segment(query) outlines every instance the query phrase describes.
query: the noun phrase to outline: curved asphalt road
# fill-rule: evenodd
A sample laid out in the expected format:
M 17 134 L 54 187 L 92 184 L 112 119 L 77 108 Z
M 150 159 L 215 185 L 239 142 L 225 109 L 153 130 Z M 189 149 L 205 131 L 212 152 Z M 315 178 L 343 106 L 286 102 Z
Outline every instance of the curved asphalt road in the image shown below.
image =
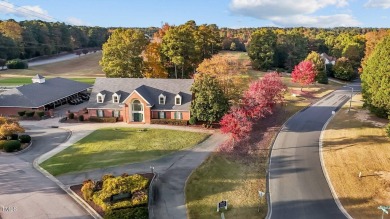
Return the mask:
M 332 111 L 336 111 L 345 103 L 349 100 L 351 93 L 351 89 L 347 87 L 343 88 L 334 92 L 310 107 L 300 112 L 294 116 L 287 122 L 278 135 L 273 146 L 269 170 L 270 212 L 270 218 L 275 219 L 331 219 L 346 218 L 339 209 L 334 200 L 322 170 L 319 154 L 319 138 L 323 127 L 332 114 Z M 354 83 L 349 85 L 354 88 L 354 92 L 360 91 L 360 83 Z
M 56 147 L 67 139 L 68 133 L 60 129 L 49 129 L 36 126 L 25 126 L 27 134 L 30 134 L 33 138 L 33 144 L 29 150 L 21 154 L 15 155 L 0 155 L 0 218 L 7 219 L 25 219 L 29 218 L 33 219 L 58 218 L 91 218 L 88 212 L 81 208 L 71 197 L 48 178 L 43 175 L 33 167 L 32 163 L 34 159 Z

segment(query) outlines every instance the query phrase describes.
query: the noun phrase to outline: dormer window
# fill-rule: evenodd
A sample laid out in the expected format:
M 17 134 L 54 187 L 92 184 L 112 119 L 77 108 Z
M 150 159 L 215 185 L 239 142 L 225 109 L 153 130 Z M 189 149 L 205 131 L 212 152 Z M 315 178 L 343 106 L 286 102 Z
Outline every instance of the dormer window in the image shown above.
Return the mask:
M 97 95 L 97 102 L 99 103 L 103 103 L 104 102 L 105 94 L 99 93 Z
M 182 101 L 182 99 L 181 95 L 177 94 L 175 97 L 175 105 L 181 105 Z
M 122 95 L 117 94 L 119 93 L 114 93 L 112 96 L 113 103 L 119 103 L 120 97 Z
M 159 96 L 159 104 L 161 105 L 165 105 L 166 97 L 165 95 L 161 94 Z

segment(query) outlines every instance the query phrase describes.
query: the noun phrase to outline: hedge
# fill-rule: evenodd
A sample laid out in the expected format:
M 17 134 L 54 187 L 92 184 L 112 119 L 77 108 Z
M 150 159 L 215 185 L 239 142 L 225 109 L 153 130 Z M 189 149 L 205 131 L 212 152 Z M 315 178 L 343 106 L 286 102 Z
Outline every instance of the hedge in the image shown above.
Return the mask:
M 74 113 L 69 113 L 68 118 L 70 119 L 74 119 Z
M 123 219 L 127 218 L 142 219 L 148 219 L 148 208 L 146 207 L 138 207 L 136 208 L 131 208 L 116 210 L 111 211 L 106 213 L 104 217 L 106 219 Z
M 19 116 L 23 117 L 26 113 L 26 111 L 21 111 L 17 112 Z
M 0 150 L 2 150 L 3 149 L 5 144 L 6 144 L 7 140 L 0 140 Z
M 40 118 L 44 116 L 46 114 L 42 111 L 37 111 L 36 113 Z
M 33 117 L 35 113 L 35 111 L 26 111 L 25 115 L 28 117 Z
M 27 69 L 28 67 L 28 63 L 25 61 L 23 61 L 19 59 L 12 59 L 14 60 L 7 61 L 7 63 L 6 64 L 8 69 Z
M 115 117 L 89 117 L 89 121 L 93 122 L 106 123 L 113 123 L 117 122 L 117 118 Z
M 188 122 L 187 120 L 183 120 L 167 119 L 152 119 L 151 122 L 151 124 L 161 124 L 172 125 L 185 126 L 189 123 Z
M 22 143 L 30 143 L 31 141 L 31 136 L 27 135 L 20 135 L 19 137 L 19 141 Z
M 3 145 L 3 147 L 4 151 L 8 152 L 12 152 L 16 150 L 20 150 L 21 146 L 21 143 L 17 140 L 8 140 L 10 141 L 6 141 Z
M 189 121 L 189 124 L 192 125 L 196 124 L 196 118 L 195 117 L 191 117 Z

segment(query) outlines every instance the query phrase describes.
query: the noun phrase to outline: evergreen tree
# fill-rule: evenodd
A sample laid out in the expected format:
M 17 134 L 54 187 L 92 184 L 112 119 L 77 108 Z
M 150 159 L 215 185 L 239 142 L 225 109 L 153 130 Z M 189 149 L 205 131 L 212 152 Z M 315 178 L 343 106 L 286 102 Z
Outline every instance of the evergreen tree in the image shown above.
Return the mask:
M 371 55 L 368 59 L 361 76 L 362 82 L 363 94 L 366 104 L 374 107 L 371 109 L 375 109 L 378 111 L 382 111 L 382 116 L 390 115 L 390 36 L 386 36 L 375 48 L 375 49 Z
M 200 121 L 204 121 L 210 124 L 221 119 L 229 109 L 228 101 L 223 92 L 222 88 L 221 88 L 217 79 L 207 74 L 199 74 L 196 78 L 191 90 L 195 95 L 195 97 L 191 104 L 191 115 Z

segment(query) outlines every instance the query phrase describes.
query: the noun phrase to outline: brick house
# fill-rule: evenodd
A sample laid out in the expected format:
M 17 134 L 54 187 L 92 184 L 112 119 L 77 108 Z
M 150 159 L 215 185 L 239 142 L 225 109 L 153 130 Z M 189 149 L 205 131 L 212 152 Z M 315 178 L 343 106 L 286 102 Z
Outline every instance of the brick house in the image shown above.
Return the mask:
M 190 106 L 192 99 L 192 94 L 190 90 L 193 83 L 193 79 L 156 79 L 134 78 L 97 78 L 93 87 L 89 102 L 87 107 L 88 113 L 87 117 L 117 117 L 119 121 L 123 121 L 127 123 L 143 123 L 150 124 L 152 119 L 167 119 L 190 120 Z
M 23 85 L 0 93 L 0 115 L 5 116 L 13 116 L 18 115 L 18 112 L 23 111 L 44 111 L 48 113 L 49 109 L 53 109 L 64 104 L 67 104 L 67 101 L 74 96 L 76 96 L 80 93 L 86 92 L 92 85 L 87 84 L 60 77 L 48 79 L 38 74 L 32 78 L 32 84 Z

